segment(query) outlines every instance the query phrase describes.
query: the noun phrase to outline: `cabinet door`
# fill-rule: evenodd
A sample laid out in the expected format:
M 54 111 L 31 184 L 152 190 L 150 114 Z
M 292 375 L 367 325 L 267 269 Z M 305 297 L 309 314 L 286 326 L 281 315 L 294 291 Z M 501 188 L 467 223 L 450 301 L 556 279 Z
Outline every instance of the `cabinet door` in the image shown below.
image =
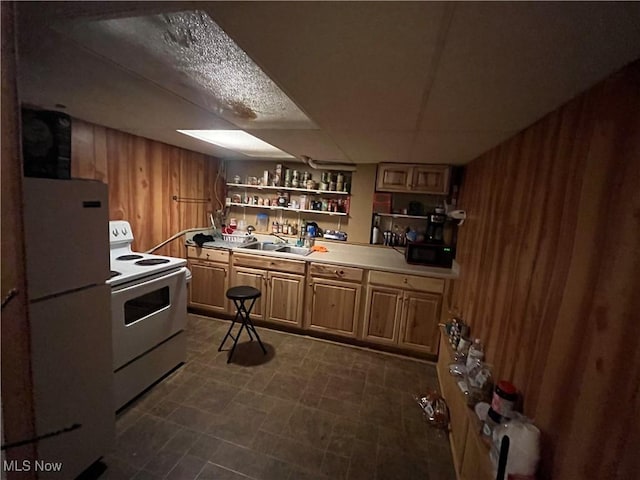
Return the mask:
M 412 165 L 392 164 L 379 164 L 376 179 L 376 190 L 381 191 L 408 191 L 412 178 Z
M 436 354 L 438 349 L 437 345 L 439 338 L 439 330 L 438 326 L 440 315 L 442 299 L 441 295 L 417 292 L 406 291 L 404 295 L 401 328 L 399 344 L 414 350 L 418 350 Z
M 231 278 L 231 286 L 245 285 L 254 287 L 260 290 L 262 294 L 256 301 L 251 313 L 251 318 L 265 320 L 266 304 L 268 299 L 267 286 L 267 272 L 264 270 L 241 267 L 233 267 Z M 230 303 L 231 313 L 235 315 L 236 308 L 232 301 Z M 246 306 L 249 308 L 250 302 L 247 302 Z
M 412 177 L 410 182 L 410 187 L 411 191 L 423 193 L 441 194 L 445 195 L 448 194 L 449 188 L 450 167 L 445 165 L 429 165 L 425 166 L 417 166 L 413 167 Z
M 268 307 L 267 320 L 275 322 L 302 327 L 302 319 L 304 292 L 304 276 L 300 275 L 277 272 L 268 272 Z
M 189 268 L 192 274 L 192 279 L 189 288 L 189 305 L 197 307 L 201 307 L 215 312 L 228 313 L 228 302 L 226 298 L 226 291 L 228 287 L 228 264 L 224 263 L 206 262 L 197 262 L 189 261 Z
M 361 284 L 325 279 L 319 279 L 311 278 L 309 292 L 307 296 L 307 326 L 311 329 L 351 337 L 356 337 L 360 298 Z
M 366 308 L 363 331 L 363 338 L 368 341 L 385 344 L 396 344 L 398 340 L 399 325 L 401 316 L 403 295 L 403 291 L 399 289 L 377 286 L 369 286 L 367 289 Z

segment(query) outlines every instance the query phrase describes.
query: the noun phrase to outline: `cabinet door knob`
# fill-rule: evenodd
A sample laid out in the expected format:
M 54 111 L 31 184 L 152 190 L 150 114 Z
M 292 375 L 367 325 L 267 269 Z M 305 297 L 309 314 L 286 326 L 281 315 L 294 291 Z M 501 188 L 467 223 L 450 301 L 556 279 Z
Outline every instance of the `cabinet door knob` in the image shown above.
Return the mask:
M 406 278 L 404 278 L 403 282 L 406 283 L 408 283 L 408 279 Z

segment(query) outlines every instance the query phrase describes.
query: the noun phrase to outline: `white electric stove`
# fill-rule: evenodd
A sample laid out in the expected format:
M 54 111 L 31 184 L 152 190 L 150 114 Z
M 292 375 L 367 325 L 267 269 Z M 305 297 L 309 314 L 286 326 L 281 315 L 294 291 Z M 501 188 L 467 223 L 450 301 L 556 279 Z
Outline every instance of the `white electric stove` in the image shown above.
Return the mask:
M 110 221 L 109 225 L 111 278 L 106 281 L 111 287 L 111 300 L 113 339 L 113 361 L 116 410 L 122 407 L 186 360 L 186 336 L 184 332 L 187 319 L 187 281 L 190 277 L 185 259 L 134 252 L 131 248 L 134 237 L 129 223 L 125 221 Z

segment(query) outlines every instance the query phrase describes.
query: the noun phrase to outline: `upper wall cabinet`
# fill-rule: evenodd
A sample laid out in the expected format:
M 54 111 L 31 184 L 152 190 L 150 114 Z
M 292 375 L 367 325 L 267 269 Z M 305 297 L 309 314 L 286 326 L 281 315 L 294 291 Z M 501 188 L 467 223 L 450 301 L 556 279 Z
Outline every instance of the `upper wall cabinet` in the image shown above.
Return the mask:
M 378 164 L 376 187 L 376 191 L 422 193 L 447 195 L 449 191 L 451 168 L 447 165 L 386 164 Z

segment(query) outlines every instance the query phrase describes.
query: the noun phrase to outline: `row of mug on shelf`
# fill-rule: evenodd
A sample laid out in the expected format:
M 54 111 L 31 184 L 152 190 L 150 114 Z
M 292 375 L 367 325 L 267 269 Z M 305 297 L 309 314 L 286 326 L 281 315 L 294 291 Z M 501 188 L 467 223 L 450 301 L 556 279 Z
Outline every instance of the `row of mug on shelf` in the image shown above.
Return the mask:
M 328 199 L 314 200 L 314 198 L 306 195 L 300 195 L 299 200 L 291 199 L 288 194 L 282 194 L 272 197 L 264 197 L 256 195 L 250 195 L 246 194 L 243 196 L 239 194 L 235 194 L 225 200 L 227 205 L 236 204 L 241 204 L 261 206 L 287 207 L 292 209 L 309 210 L 326 211 L 330 212 L 347 213 L 348 209 L 348 199 Z

